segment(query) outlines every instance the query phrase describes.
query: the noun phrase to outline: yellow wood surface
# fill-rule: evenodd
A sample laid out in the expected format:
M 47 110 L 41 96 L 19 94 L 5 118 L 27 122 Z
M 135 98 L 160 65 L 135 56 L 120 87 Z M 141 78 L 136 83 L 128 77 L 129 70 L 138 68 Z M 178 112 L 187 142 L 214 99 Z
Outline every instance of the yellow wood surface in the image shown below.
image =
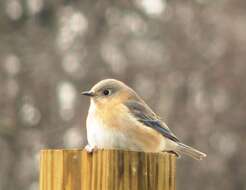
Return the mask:
M 40 190 L 175 190 L 176 178 L 176 156 L 168 153 L 148 153 L 113 150 L 98 150 L 90 154 L 83 150 L 42 150 L 40 159 Z

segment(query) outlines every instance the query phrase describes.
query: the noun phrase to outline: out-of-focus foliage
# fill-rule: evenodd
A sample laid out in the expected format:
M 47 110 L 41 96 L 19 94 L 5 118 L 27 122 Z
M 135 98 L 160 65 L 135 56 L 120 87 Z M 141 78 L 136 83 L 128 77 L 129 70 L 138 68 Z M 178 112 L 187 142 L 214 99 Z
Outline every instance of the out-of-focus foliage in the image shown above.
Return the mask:
M 168 124 L 183 141 L 207 153 L 208 158 L 200 163 L 183 156 L 178 162 L 178 189 L 200 189 L 213 190 L 246 189 L 245 179 L 246 173 L 245 131 L 246 119 L 246 90 L 245 86 L 246 76 L 246 1 L 242 0 L 134 0 L 113 1 L 109 0 L 96 1 L 82 0 L 1 0 L 0 5 L 0 148 L 0 190 L 7 190 L 25 189 L 30 190 L 38 189 L 38 169 L 39 149 L 46 148 L 81 147 L 86 144 L 85 120 L 88 107 L 88 100 L 80 95 L 80 91 L 89 88 L 98 81 L 105 78 L 116 78 L 122 80 L 134 88 Z

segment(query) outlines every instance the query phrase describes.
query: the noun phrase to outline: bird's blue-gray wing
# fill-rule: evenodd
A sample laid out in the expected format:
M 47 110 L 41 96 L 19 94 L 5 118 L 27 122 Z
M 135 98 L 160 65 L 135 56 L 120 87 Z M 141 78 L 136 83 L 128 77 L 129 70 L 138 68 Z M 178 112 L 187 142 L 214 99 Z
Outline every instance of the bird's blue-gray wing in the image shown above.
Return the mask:
M 140 122 L 146 126 L 151 128 L 162 134 L 165 137 L 173 141 L 178 142 L 179 142 L 178 138 L 174 135 L 168 127 L 163 123 L 147 105 L 142 102 L 136 101 L 127 101 L 125 104 L 131 114 Z

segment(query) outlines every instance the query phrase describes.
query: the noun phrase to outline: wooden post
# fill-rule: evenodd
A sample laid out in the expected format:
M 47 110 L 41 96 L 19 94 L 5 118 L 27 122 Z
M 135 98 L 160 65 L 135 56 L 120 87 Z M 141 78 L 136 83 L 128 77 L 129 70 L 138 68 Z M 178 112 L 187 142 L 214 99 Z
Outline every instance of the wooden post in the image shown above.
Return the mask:
M 83 150 L 41 150 L 40 171 L 40 190 L 176 190 L 175 186 L 176 180 L 175 176 L 176 168 L 176 159 L 175 155 L 167 153 L 148 153 L 113 150 L 98 150 L 90 154 Z

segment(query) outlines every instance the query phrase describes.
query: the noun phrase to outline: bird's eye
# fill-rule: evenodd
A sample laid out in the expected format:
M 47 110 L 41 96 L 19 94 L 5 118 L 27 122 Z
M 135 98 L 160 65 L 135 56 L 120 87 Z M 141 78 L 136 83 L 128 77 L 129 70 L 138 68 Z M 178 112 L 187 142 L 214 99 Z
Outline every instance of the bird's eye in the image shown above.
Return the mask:
M 111 93 L 111 91 L 107 89 L 106 88 L 103 92 L 103 93 L 105 96 L 109 96 Z

